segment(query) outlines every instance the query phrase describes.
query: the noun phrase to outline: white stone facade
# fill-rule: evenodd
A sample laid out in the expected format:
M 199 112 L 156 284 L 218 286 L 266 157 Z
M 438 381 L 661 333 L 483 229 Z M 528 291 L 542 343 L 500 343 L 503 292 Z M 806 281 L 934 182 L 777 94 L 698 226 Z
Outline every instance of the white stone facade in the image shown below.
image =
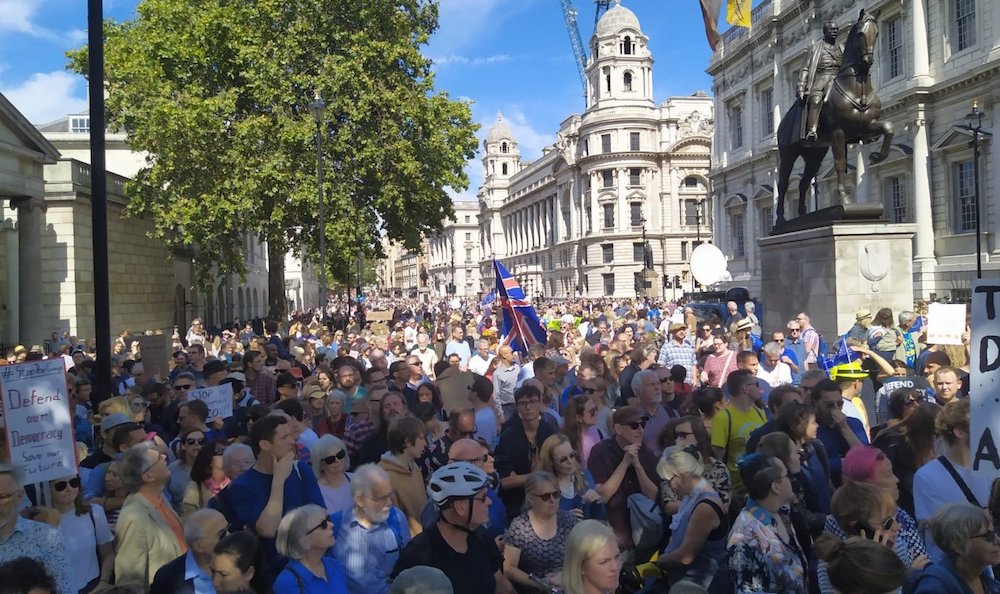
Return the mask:
M 570 115 L 560 126 L 555 144 L 544 149 L 541 157 L 528 165 L 521 162 L 516 139 L 501 115 L 483 143 L 484 181 L 478 192 L 480 215 L 481 275 L 486 286 L 493 286 L 492 258 L 500 258 L 530 296 L 636 297 L 637 277 L 643 270 L 643 231 L 652 255 L 652 266 L 658 278 L 680 276 L 689 283 L 688 261 L 695 244 L 712 240 L 712 226 L 707 201 L 714 102 L 702 92 L 686 97 L 672 97 L 657 106 L 652 93 L 653 59 L 635 14 L 618 4 L 602 15 L 589 46 L 587 107 L 582 115 Z M 646 290 L 651 295 L 671 295 L 659 280 Z
M 427 285 L 432 296 L 439 297 L 449 295 L 449 286 L 454 285 L 454 296 L 465 297 L 477 296 L 490 290 L 482 285 L 479 267 L 482 256 L 479 239 L 479 205 L 474 202 L 453 202 L 455 212 L 454 219 L 446 219 L 443 223 L 443 231 L 427 239 L 428 279 Z
M 720 124 L 715 129 L 711 178 L 718 246 L 730 257 L 731 286 L 747 286 L 753 294 L 760 291 L 761 268 L 757 238 L 769 235 L 774 216 L 777 152 L 774 130 L 793 101 L 798 77 L 812 43 L 820 39 L 823 22 L 833 20 L 839 24 L 842 44 L 861 10 L 879 11 L 879 35 L 873 74 L 883 107 L 883 117 L 895 125 L 893 149 L 885 161 L 872 167 L 866 160 L 876 147 L 864 146 L 848 153 L 852 176 L 858 181 L 857 202 L 883 202 L 889 223 L 915 223 L 913 278 L 914 296 L 967 298 L 975 265 L 975 211 L 971 135 L 961 129 L 974 99 L 985 114 L 983 129 L 996 132 L 994 115 L 1000 107 L 1000 4 L 989 0 L 884 0 L 868 3 L 852 0 L 766 0 L 754 8 L 752 29 L 734 28 L 725 33 L 707 71 L 714 78 L 713 91 Z M 981 148 L 979 191 L 985 275 L 1000 269 L 1000 204 L 994 172 L 1000 170 L 1000 154 L 988 138 Z M 815 192 L 806 198 L 810 210 L 831 205 L 836 194 L 832 155 L 826 156 Z M 800 162 L 792 176 L 786 200 L 786 217 L 795 213 Z

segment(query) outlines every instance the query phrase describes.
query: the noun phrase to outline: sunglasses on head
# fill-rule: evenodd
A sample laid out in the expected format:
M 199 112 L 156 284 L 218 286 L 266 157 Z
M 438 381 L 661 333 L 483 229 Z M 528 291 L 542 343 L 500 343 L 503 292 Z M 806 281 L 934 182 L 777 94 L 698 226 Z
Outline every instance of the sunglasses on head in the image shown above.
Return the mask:
M 184 440 L 185 445 L 204 445 L 208 441 L 204 438 L 188 438 Z
M 335 454 L 322 458 L 322 462 L 329 465 L 335 463 L 336 461 L 343 460 L 346 456 L 345 450 L 341 450 Z
M 66 481 L 58 481 L 53 483 L 52 487 L 58 492 L 64 491 L 69 487 L 76 489 L 80 487 L 81 482 L 78 476 L 73 478 Z

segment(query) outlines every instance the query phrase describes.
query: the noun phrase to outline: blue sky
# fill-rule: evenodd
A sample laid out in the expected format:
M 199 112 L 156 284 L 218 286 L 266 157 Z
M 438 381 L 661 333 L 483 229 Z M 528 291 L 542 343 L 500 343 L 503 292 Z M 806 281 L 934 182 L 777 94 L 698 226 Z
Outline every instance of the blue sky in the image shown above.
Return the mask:
M 474 119 L 483 126 L 478 135 L 482 138 L 501 110 L 518 140 L 524 160 L 538 158 L 542 148 L 553 141 L 560 122 L 583 107 L 582 92 L 559 0 L 440 0 L 440 27 L 424 53 L 435 60 L 436 87 L 449 92 L 453 98 L 471 99 Z M 82 78 L 65 72 L 65 50 L 80 46 L 86 39 L 86 0 L 0 0 L 0 90 L 34 123 L 43 123 L 86 108 L 86 87 Z M 704 34 L 698 0 L 623 0 L 623 4 L 637 14 L 654 56 L 654 98 L 659 103 L 674 95 L 688 95 L 698 90 L 710 91 L 711 81 L 704 71 L 711 56 Z M 572 0 L 579 12 L 580 29 L 586 45 L 593 30 L 594 0 Z M 104 0 L 106 17 L 124 20 L 133 16 L 136 0 Z M 469 163 L 470 188 L 455 198 L 473 199 L 481 177 L 478 160 Z

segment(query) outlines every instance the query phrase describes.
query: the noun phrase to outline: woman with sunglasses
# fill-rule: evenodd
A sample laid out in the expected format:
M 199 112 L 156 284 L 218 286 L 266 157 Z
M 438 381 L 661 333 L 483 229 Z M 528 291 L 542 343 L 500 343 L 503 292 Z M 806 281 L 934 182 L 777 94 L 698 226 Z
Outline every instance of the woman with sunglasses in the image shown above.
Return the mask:
M 563 433 L 569 440 L 583 467 L 586 467 L 591 449 L 598 443 L 607 437 L 607 433 L 599 428 L 598 421 L 599 407 L 594 401 L 594 395 L 604 391 L 598 387 L 598 380 L 588 380 L 581 386 L 585 394 L 570 398 L 566 407 L 563 425 Z
M 212 498 L 229 485 L 230 481 L 223 468 L 223 451 L 226 445 L 222 440 L 202 447 L 194 459 L 190 473 L 190 481 L 185 492 L 184 497 L 179 507 L 182 520 L 186 521 L 188 516 L 196 510 L 204 508 Z
M 702 476 L 722 502 L 724 508 L 728 508 L 732 493 L 732 484 L 728 469 L 722 461 L 714 457 L 709 434 L 699 418 L 694 416 L 686 416 L 676 419 L 672 419 L 665 424 L 658 439 L 658 446 L 665 451 L 671 447 L 694 448 L 698 453 L 699 461 L 702 466 Z M 663 479 L 661 474 L 658 496 L 660 506 L 666 516 L 671 516 L 680 509 L 682 496 L 673 489 L 669 481 Z
M 85 593 L 94 589 L 102 580 L 109 581 L 110 572 L 113 567 L 114 539 L 103 509 L 100 505 L 84 503 L 79 475 L 72 475 L 49 482 L 53 508 L 61 514 L 59 528 L 70 566 L 68 571 L 74 592 Z
M 191 480 L 191 471 L 196 457 L 206 443 L 206 434 L 199 428 L 190 428 L 180 434 L 180 446 L 177 459 L 169 464 L 170 478 L 167 487 L 171 500 L 179 508 L 187 487 Z
M 276 546 L 278 553 L 288 558 L 288 563 L 274 582 L 274 594 L 348 594 L 346 576 L 340 561 L 324 554 L 335 544 L 332 523 L 325 509 L 317 505 L 309 504 L 290 511 L 280 521 L 276 536 Z
M 576 516 L 560 509 L 561 490 L 557 478 L 548 472 L 540 471 L 529 475 L 525 485 L 525 505 L 527 509 L 514 519 L 507 528 L 504 539 L 503 570 L 506 577 L 521 591 L 528 592 L 537 590 L 543 583 L 552 586 L 559 586 L 568 535 L 577 522 Z
M 1000 591 L 1000 585 L 988 570 L 1000 563 L 1000 540 L 987 512 L 979 507 L 968 503 L 947 504 L 937 510 L 928 523 L 929 531 L 935 543 L 946 555 L 944 559 L 925 568 L 911 583 L 907 590 L 915 594 L 966 594 L 970 592 L 994 594 Z
M 914 514 L 913 483 L 917 470 L 926 463 L 936 458 L 934 447 L 935 435 L 935 419 L 940 408 L 935 404 L 923 401 L 921 395 L 915 390 L 903 388 L 908 394 L 903 406 L 907 411 L 902 421 L 878 433 L 872 445 L 882 451 L 891 463 L 891 470 L 899 480 L 899 506 L 910 514 Z
M 330 514 L 351 509 L 354 503 L 350 487 L 350 473 L 346 472 L 350 465 L 346 446 L 341 439 L 331 434 L 320 437 L 311 448 L 311 463 L 324 499 L 325 506 Z
M 539 456 L 541 470 L 552 474 L 557 480 L 561 495 L 559 508 L 564 511 L 570 511 L 579 519 L 606 519 L 606 512 L 590 472 L 581 466 L 577 452 L 566 435 L 557 434 L 549 437 L 543 442 Z

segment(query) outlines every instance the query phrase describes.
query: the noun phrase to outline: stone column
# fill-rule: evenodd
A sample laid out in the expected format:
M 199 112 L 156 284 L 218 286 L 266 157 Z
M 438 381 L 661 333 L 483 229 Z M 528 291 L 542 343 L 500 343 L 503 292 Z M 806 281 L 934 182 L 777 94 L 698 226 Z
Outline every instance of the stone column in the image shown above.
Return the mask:
M 23 343 L 40 344 L 45 335 L 42 326 L 43 304 L 41 286 L 41 234 L 43 226 L 43 215 L 44 201 L 39 198 L 26 198 L 15 201 L 18 216 L 19 298 L 19 340 Z
M 916 86 L 929 86 L 932 82 L 929 71 L 928 31 L 925 0 L 913 0 L 910 4 L 911 9 L 913 33 L 913 75 L 911 79 Z
M 4 235 L 4 240 L 6 260 L 6 288 L 7 318 L 6 330 L 9 341 L 13 343 L 19 342 L 20 321 L 19 316 L 20 310 L 19 257 L 18 232 L 17 227 L 11 219 L 6 219 L 0 228 Z
M 917 104 L 917 119 L 911 123 L 914 127 L 912 164 L 913 162 L 914 198 L 914 221 L 916 229 L 913 242 L 914 275 L 914 290 L 917 297 L 926 297 L 935 290 L 933 276 L 936 263 L 934 251 L 934 234 L 930 177 L 930 161 L 928 131 L 924 104 Z
M 626 231 L 630 230 L 630 221 L 626 215 L 630 212 L 626 200 L 626 187 L 627 179 L 626 168 L 619 168 L 615 170 L 617 198 L 616 205 L 616 228 L 620 231 Z

